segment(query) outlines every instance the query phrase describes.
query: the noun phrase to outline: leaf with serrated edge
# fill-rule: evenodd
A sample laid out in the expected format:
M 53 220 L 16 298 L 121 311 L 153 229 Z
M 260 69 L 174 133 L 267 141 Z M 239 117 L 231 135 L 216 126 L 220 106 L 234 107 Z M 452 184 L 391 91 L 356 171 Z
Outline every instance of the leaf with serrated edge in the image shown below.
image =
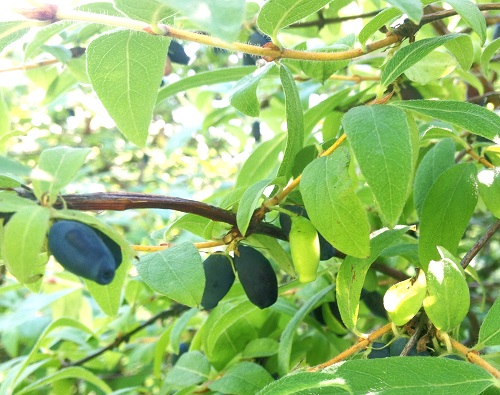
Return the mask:
M 392 107 L 384 105 L 374 105 L 356 107 L 347 112 L 342 119 L 344 129 L 361 171 L 374 195 L 378 207 L 382 216 L 391 227 L 396 224 L 402 212 L 411 189 L 414 163 L 411 131 L 407 119 L 406 114 L 402 111 L 393 111 Z
M 33 171 L 31 175 L 34 193 L 40 201 L 43 194 L 48 194 L 50 203 L 53 204 L 56 200 L 61 189 L 71 182 L 85 162 L 86 158 L 90 152 L 90 149 L 65 147 L 60 146 L 58 147 L 50 148 L 43 151 L 40 155 L 38 165 Z
M 300 189 L 306 210 L 312 223 L 328 242 L 341 251 L 348 255 L 359 257 L 367 257 L 369 253 L 369 225 L 367 215 L 352 186 L 348 168 L 350 159 L 348 148 L 340 147 L 332 155 L 314 160 L 304 169 L 300 184 Z
M 439 254 L 436 246 L 442 246 L 449 251 L 454 254 L 472 215 L 478 199 L 476 176 L 476 169 L 474 165 L 464 163 L 452 167 L 444 171 L 436 180 L 426 196 L 421 212 L 420 221 L 419 257 L 421 267 L 426 271 L 429 261 L 439 259 Z
M 205 284 L 205 277 L 201 258 L 199 253 L 195 246 L 191 243 L 183 243 L 169 248 L 165 250 L 149 254 L 141 258 L 137 265 L 137 269 L 144 282 L 155 291 L 190 307 L 196 307 L 200 304 Z
M 87 70 L 92 86 L 106 109 L 124 136 L 134 143 L 140 146 L 144 145 L 148 136 L 148 131 L 157 96 L 158 89 L 163 75 L 169 42 L 168 38 L 127 30 L 115 30 L 98 37 L 91 42 L 87 49 Z
M 342 320 L 349 329 L 354 330 L 356 326 L 359 304 L 361 293 L 367 272 L 371 265 L 384 249 L 390 246 L 402 236 L 410 228 L 401 226 L 390 230 L 386 229 L 382 229 L 373 234 L 370 244 L 371 253 L 368 258 L 363 259 L 347 256 L 341 264 L 336 280 L 336 292 L 338 305 Z
M 306 17 L 314 13 L 328 4 L 332 0 L 269 0 L 262 7 L 257 20 L 257 24 L 260 30 L 273 38 L 275 38 L 278 32 L 285 27 Z

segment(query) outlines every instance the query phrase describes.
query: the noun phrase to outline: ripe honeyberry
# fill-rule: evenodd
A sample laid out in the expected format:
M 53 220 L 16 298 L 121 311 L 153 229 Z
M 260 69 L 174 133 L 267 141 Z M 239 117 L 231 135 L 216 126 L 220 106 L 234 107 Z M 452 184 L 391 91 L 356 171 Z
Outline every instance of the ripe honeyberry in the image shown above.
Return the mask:
M 77 275 L 88 279 L 102 285 L 108 284 L 113 280 L 117 264 L 112 253 L 93 228 L 85 224 L 76 221 L 62 220 L 56 222 L 50 229 L 48 236 L 48 244 L 51 253 L 58 262 L 67 270 Z
M 370 352 L 367 357 L 370 359 L 385 358 L 390 356 L 389 346 L 388 348 L 385 343 L 379 342 L 373 342 L 371 351 Z
M 235 279 L 235 277 L 229 257 L 223 254 L 217 254 L 217 253 L 209 256 L 204 262 L 204 269 L 206 282 L 204 291 L 201 302 L 202 308 L 209 309 L 215 308 L 218 304 L 228 292 L 233 284 Z
M 234 261 L 238 277 L 249 300 L 259 308 L 263 309 L 272 305 L 277 301 L 278 291 L 277 277 L 269 261 L 258 251 L 250 247 L 240 245 L 238 248 L 239 256 L 235 254 Z

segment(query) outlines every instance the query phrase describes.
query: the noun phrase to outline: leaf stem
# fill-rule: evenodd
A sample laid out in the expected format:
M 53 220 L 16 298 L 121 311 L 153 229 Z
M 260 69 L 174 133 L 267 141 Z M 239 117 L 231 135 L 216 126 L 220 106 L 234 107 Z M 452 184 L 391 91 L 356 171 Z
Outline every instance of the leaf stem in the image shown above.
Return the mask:
M 175 245 L 170 243 L 166 243 L 158 246 L 150 246 L 136 245 L 132 245 L 133 251 L 144 252 L 155 252 L 167 249 L 172 247 Z M 202 249 L 215 247 L 227 244 L 221 240 L 214 240 L 216 241 L 201 242 L 193 243 L 197 249 Z

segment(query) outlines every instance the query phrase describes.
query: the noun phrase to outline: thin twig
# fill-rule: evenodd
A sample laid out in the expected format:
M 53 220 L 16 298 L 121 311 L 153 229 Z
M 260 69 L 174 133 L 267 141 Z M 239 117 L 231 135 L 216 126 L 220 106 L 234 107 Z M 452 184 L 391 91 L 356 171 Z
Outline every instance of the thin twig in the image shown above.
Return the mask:
M 179 304 L 167 310 L 164 310 L 157 314 L 152 317 L 132 330 L 124 334 L 117 337 L 112 343 L 81 359 L 76 361 L 65 364 L 64 367 L 78 366 L 83 364 L 101 355 L 107 351 L 111 350 L 117 347 L 121 344 L 128 341 L 135 334 L 150 325 L 154 324 L 157 320 L 164 319 L 171 317 L 176 316 L 185 311 L 189 309 L 189 307 L 184 305 Z
M 495 221 L 474 245 L 466 254 L 462 259 L 460 263 L 463 268 L 465 269 L 482 248 L 485 246 L 500 227 L 500 220 Z

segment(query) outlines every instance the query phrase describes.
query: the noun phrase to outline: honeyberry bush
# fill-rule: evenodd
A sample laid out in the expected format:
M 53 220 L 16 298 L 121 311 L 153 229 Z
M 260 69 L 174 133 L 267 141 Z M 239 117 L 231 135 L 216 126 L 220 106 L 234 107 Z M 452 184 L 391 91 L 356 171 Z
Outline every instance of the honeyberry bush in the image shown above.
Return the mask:
M 463 0 L 352 1 L 304 0 L 233 1 L 117 0 L 110 2 L 15 3 L 0 27 L 1 64 L 0 136 L 0 216 L 1 300 L 0 393 L 262 394 L 339 393 L 497 393 L 499 385 L 500 305 L 498 301 L 500 202 L 500 126 L 498 4 Z M 111 249 L 114 278 L 108 285 L 96 284 L 88 254 L 95 246 L 78 242 L 99 237 Z M 55 224 L 81 223 L 94 235 L 65 244 L 49 232 Z M 270 264 L 263 281 L 256 281 L 244 251 L 255 257 L 255 277 Z M 277 299 L 259 288 L 271 278 L 278 283 Z M 213 256 L 223 269 L 210 270 L 202 262 Z M 205 294 L 220 289 L 220 283 L 231 289 L 225 295 Z M 67 247 L 82 260 L 67 259 Z

